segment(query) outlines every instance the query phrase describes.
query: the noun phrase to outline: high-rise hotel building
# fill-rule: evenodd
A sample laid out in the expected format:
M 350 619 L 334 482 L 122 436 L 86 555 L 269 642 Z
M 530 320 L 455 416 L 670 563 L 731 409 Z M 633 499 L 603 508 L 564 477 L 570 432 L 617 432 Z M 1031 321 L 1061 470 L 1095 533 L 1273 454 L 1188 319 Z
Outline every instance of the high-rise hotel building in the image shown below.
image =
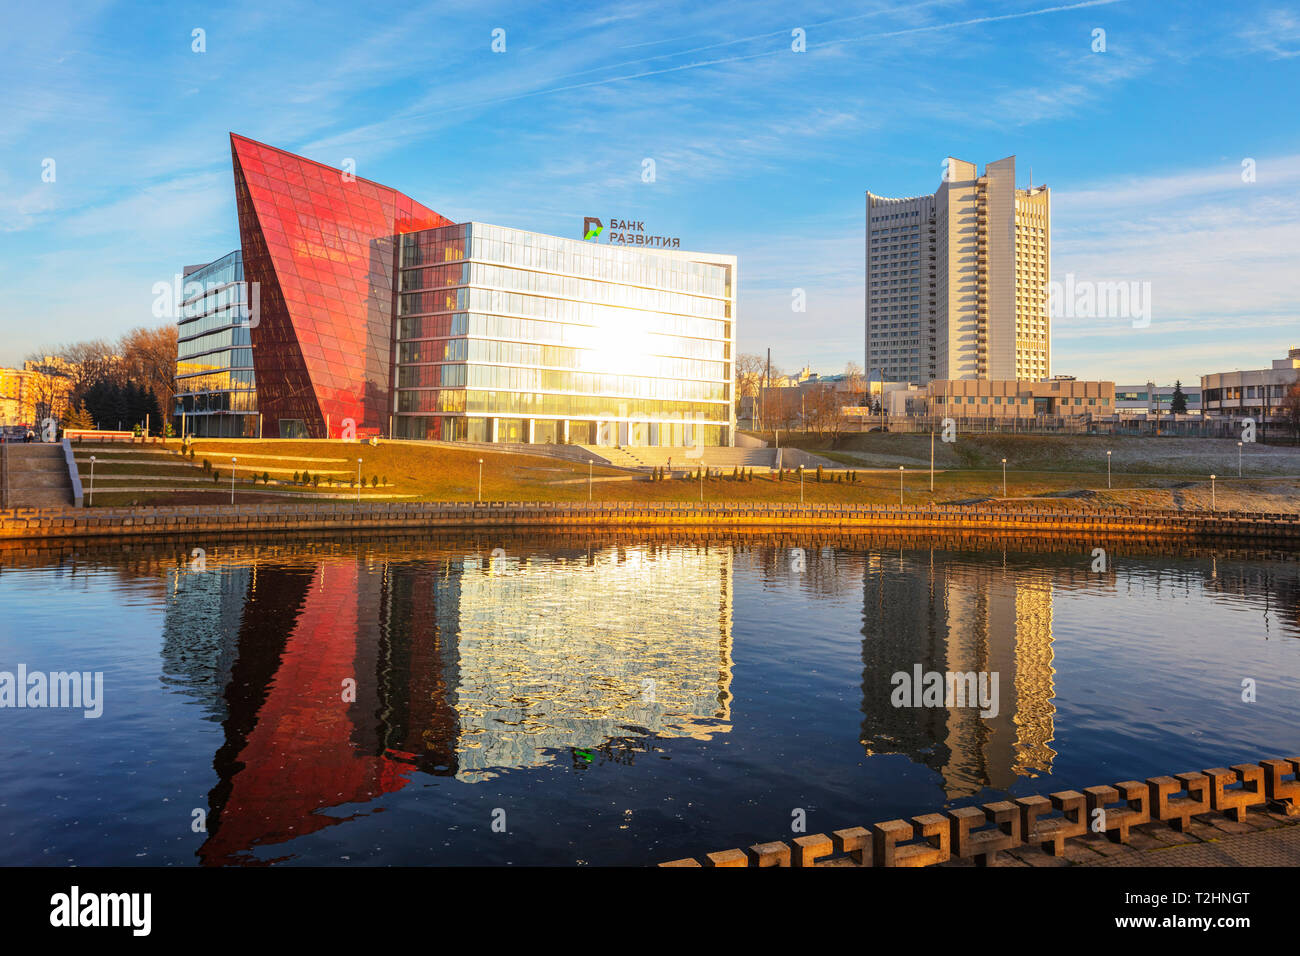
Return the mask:
M 456 223 L 399 192 L 332 167 L 232 134 L 231 144 L 241 249 L 187 275 L 178 353 L 178 423 L 192 433 L 297 438 L 381 435 L 399 438 L 506 442 L 681 446 L 734 444 L 735 422 L 732 388 L 736 333 L 737 257 L 662 248 L 641 248 L 546 235 L 476 222 Z
M 933 379 L 1039 380 L 1051 376 L 1048 295 L 1050 276 L 1050 192 L 1046 186 L 1015 187 L 1015 156 L 987 164 L 984 175 L 978 175 L 975 164 L 951 158 L 945 161 L 943 179 L 935 194 L 904 198 L 889 198 L 866 193 L 866 365 L 868 372 L 882 375 L 887 380 L 924 384 Z

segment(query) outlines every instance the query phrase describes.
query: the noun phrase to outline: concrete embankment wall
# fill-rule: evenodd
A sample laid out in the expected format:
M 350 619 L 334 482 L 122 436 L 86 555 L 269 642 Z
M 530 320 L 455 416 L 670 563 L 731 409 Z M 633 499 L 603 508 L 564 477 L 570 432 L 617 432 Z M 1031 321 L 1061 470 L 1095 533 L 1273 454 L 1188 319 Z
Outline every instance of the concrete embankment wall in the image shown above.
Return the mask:
M 1134 535 L 1175 539 L 1225 538 L 1253 544 L 1300 542 L 1300 516 L 1281 514 L 1136 510 L 1090 510 L 1034 511 L 973 506 L 907 508 L 846 505 L 793 505 L 750 503 L 519 503 L 333 502 L 0 511 L 0 539 L 157 535 L 230 532 L 239 533 L 365 529 L 509 527 L 562 530 L 614 527 L 761 530 L 808 527 L 844 531 L 897 530 L 956 533 Z
M 1057 859 L 1071 855 L 1071 843 L 1100 837 L 1114 844 L 1129 844 L 1132 834 L 1161 825 L 1180 834 L 1210 815 L 1226 817 L 1237 824 L 1268 807 L 1276 816 L 1274 822 L 1300 821 L 1300 757 L 1294 756 L 1117 783 L 987 803 L 832 831 L 714 852 L 658 864 L 663 867 L 806 867 L 835 865 L 835 858 L 864 867 L 924 867 L 964 860 L 987 866 L 1002 853 L 1032 848 Z

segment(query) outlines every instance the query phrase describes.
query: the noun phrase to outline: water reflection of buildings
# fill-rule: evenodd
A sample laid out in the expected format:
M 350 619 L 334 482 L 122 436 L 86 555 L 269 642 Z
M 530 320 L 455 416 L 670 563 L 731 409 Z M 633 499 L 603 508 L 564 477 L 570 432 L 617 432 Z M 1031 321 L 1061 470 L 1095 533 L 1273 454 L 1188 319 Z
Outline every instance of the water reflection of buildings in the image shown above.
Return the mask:
M 202 572 L 175 571 L 164 635 L 164 678 L 200 699 L 225 732 L 214 762 L 219 780 L 209 797 L 208 837 L 199 854 L 204 863 L 255 863 L 254 850 L 315 832 L 363 811 L 365 802 L 403 787 L 414 769 L 474 782 L 506 769 L 536 766 L 577 751 L 602 751 L 617 760 L 629 761 L 656 737 L 706 737 L 729 730 L 732 561 L 730 548 L 646 546 L 528 556 L 415 558 L 409 552 L 390 562 L 355 554 L 295 564 L 246 562 Z M 344 698 L 346 680 L 356 681 L 355 701 Z
M 1054 737 L 1053 578 L 1049 571 L 1021 567 L 1010 569 L 965 563 L 951 553 L 930 551 L 930 568 L 915 563 L 916 551 L 906 559 L 875 552 L 865 572 L 862 743 L 869 754 L 900 753 L 939 772 L 949 798 L 973 795 L 986 786 L 1005 790 L 1019 777 L 1050 773 L 1055 752 L 1050 745 Z M 987 672 L 999 674 L 999 704 L 996 716 L 985 718 L 976 707 L 893 707 L 893 673 L 911 673 L 918 663 L 924 672 Z
M 713 732 L 729 730 L 731 554 L 728 548 L 701 551 L 627 549 L 569 559 L 517 562 L 505 557 L 473 564 L 440 594 L 442 607 L 454 608 L 459 628 L 455 708 L 459 718 L 457 761 L 460 778 L 476 778 L 494 769 L 537 765 L 558 748 L 598 748 L 611 738 L 653 736 L 709 738 Z

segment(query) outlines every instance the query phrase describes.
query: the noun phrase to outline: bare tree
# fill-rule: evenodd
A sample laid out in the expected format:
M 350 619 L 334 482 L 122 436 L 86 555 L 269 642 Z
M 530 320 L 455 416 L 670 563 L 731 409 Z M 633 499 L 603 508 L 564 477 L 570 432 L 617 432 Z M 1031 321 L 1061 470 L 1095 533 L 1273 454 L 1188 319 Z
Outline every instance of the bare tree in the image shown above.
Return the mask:
M 801 411 L 801 389 L 783 386 L 782 388 L 770 388 L 765 391 L 763 398 L 765 427 L 774 429 L 779 428 L 789 432 L 799 420 Z
M 1300 440 L 1300 381 L 1291 386 L 1281 401 L 1280 410 L 1284 419 L 1291 429 L 1294 441 Z
M 117 363 L 118 347 L 107 340 L 98 339 L 67 344 L 45 351 L 41 354 L 56 356 L 64 362 L 73 393 L 79 398 L 93 383 L 114 377 Z
M 29 357 L 24 364 L 25 377 L 22 413 L 30 413 L 30 424 L 38 424 L 50 417 L 60 419 L 66 409 L 72 389 L 72 383 L 69 366 L 56 356 L 48 354 Z
M 861 404 L 856 401 L 856 397 L 867 391 L 866 381 L 861 366 L 853 362 L 848 362 L 845 368 L 845 386 L 846 390 L 854 400 L 853 404 Z
M 737 398 L 757 396 L 764 383 L 764 376 L 766 368 L 765 360 L 762 356 L 751 353 L 742 353 L 737 356 L 735 363 L 735 382 Z
M 48 415 L 61 416 L 68 401 L 76 406 L 93 386 L 101 382 L 123 388 L 128 382 L 135 382 L 152 392 L 165 419 L 170 416 L 174 403 L 178 336 L 176 326 L 168 324 L 157 327 L 137 327 L 124 334 L 116 343 L 103 339 L 94 339 L 39 349 L 28 358 L 29 365 L 42 368 L 48 373 L 38 386 L 44 393 L 39 400 Z
M 831 383 L 821 383 L 807 390 L 804 402 L 804 408 L 806 424 L 817 432 L 820 439 L 824 441 L 828 438 L 833 442 L 838 439 L 843 427 L 843 417 L 841 413 L 843 402 L 843 393 Z
M 164 417 L 170 418 L 174 404 L 178 335 L 176 325 L 170 324 L 152 328 L 138 326 L 122 336 L 118 348 L 125 377 L 138 382 L 153 392 Z
M 759 354 L 743 353 L 737 356 L 733 366 L 735 380 L 733 397 L 738 414 L 741 410 L 742 403 L 745 398 L 751 398 L 755 407 L 753 413 L 755 420 L 759 414 L 757 406 L 764 382 L 763 378 L 765 367 L 764 359 Z

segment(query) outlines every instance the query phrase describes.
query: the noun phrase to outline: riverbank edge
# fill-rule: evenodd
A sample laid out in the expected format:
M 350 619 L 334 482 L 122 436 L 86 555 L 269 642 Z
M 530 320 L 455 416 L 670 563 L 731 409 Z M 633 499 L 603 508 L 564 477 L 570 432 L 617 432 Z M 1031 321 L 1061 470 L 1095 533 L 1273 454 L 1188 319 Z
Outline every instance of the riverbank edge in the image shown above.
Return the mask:
M 162 506 L 94 509 L 22 510 L 0 512 L 0 540 L 176 535 L 395 528 L 487 528 L 568 529 L 588 527 L 656 527 L 758 529 L 815 527 L 864 532 L 883 529 L 948 532 L 986 531 L 1043 534 L 1137 535 L 1183 540 L 1236 538 L 1264 542 L 1300 542 L 1300 515 L 1263 513 L 1110 509 L 1035 510 L 981 506 L 897 507 L 827 504 L 735 503 L 371 502 Z
M 966 865 L 992 866 L 1004 852 L 1020 866 L 1092 864 L 1128 850 L 1179 849 L 1219 839 L 1225 834 L 1240 834 L 1300 826 L 1300 756 L 1291 756 L 1090 787 L 1015 798 L 842 829 L 703 854 L 659 863 L 660 868 L 865 866 L 885 868 Z M 1264 854 L 1275 858 L 1269 865 L 1291 865 L 1281 847 L 1264 845 Z

